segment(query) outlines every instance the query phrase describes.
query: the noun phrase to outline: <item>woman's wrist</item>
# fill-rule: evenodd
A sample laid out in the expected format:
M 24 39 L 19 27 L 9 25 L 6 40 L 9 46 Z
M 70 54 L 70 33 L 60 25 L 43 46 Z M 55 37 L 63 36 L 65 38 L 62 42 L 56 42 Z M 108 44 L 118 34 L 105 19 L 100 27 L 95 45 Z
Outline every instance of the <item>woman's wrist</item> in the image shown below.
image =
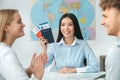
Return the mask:
M 30 77 L 31 77 L 32 73 L 32 71 L 30 67 L 26 70 L 27 75 Z
M 35 75 L 35 80 L 41 80 L 41 76 L 37 75 Z

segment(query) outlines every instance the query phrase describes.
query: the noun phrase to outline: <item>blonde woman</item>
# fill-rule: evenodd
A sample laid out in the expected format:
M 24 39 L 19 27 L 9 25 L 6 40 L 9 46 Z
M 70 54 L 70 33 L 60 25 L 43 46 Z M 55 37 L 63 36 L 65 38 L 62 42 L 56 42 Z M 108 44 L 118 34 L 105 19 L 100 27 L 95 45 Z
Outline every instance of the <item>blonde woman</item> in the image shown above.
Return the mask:
M 33 73 L 35 76 L 37 80 L 41 80 L 44 70 L 44 64 L 47 62 L 45 62 L 47 58 L 45 55 L 39 55 L 37 57 L 34 53 L 32 60 L 32 65 L 25 71 L 20 62 L 18 59 L 18 58 L 16 54 L 12 49 L 11 47 L 15 40 L 20 37 L 24 35 L 24 33 L 23 29 L 25 25 L 23 23 L 20 15 L 18 11 L 19 10 L 9 9 L 2 9 L 4 10 L 0 10 L 0 80 L 29 80 L 29 76 Z

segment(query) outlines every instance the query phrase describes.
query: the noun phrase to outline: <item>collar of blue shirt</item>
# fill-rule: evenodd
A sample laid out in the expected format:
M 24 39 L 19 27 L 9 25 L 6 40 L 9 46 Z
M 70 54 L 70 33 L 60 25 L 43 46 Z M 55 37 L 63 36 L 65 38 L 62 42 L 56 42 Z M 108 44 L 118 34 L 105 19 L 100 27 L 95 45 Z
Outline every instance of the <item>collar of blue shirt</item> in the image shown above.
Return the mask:
M 75 37 L 75 38 L 74 42 L 69 46 L 73 46 L 77 44 L 81 44 L 81 43 L 80 39 L 79 39 Z M 66 45 L 63 38 L 62 38 L 58 44 L 59 45 Z

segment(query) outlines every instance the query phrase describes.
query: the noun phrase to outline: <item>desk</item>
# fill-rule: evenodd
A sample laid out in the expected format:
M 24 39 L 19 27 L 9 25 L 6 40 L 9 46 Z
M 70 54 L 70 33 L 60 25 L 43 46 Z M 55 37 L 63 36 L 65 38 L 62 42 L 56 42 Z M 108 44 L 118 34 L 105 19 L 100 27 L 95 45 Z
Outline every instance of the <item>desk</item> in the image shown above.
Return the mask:
M 64 73 L 50 72 L 46 72 L 48 73 L 44 73 L 42 80 L 104 80 L 104 78 L 94 79 L 102 75 L 105 75 L 105 72 L 93 73 Z

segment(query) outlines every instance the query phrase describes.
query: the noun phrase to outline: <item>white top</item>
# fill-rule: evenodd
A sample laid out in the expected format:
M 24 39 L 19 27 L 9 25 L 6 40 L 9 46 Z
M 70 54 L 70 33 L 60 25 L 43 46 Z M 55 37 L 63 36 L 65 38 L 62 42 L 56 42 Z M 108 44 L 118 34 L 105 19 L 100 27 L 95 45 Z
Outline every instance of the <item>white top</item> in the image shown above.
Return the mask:
M 120 38 L 119 38 L 116 43 L 111 49 L 109 52 L 109 53 L 106 58 L 105 67 L 106 65 L 106 80 L 120 80 Z
M 24 69 L 19 60 L 16 54 L 15 53 L 11 48 L 11 47 L 2 42 L 0 42 L 0 80 L 29 80 L 29 79 L 27 75 L 24 70 Z

